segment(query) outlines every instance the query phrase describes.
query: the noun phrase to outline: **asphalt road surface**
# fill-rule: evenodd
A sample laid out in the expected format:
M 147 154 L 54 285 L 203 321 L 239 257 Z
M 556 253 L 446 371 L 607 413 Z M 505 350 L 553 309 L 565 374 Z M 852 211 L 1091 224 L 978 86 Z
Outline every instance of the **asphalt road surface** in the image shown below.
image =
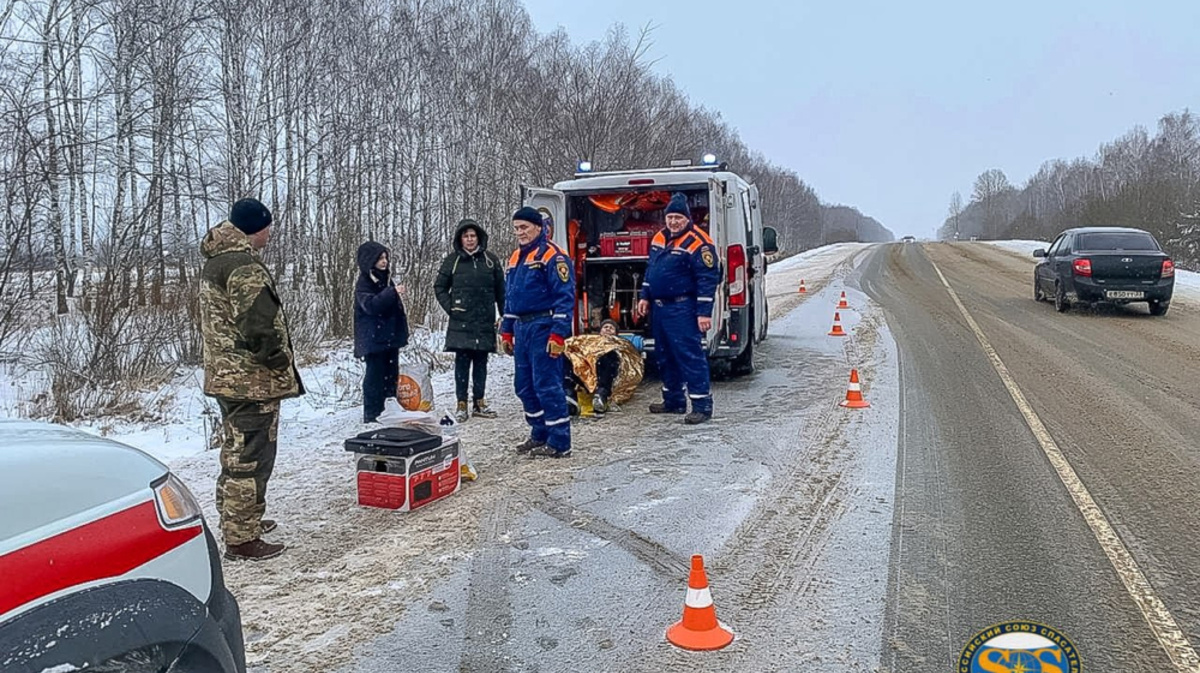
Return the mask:
M 947 670 L 970 634 L 996 622 L 1020 618 L 1051 624 L 1072 637 L 1087 671 L 1177 671 L 1078 509 L 934 268 L 940 269 L 1040 419 L 1193 647 L 1200 643 L 1200 567 L 1196 552 L 1200 531 L 1200 381 L 1200 323 L 1195 306 L 1178 301 L 1164 320 L 1149 316 L 1144 306 L 1083 308 L 1061 314 L 1032 300 L 1032 261 L 982 243 L 881 246 L 862 270 L 862 287 L 883 306 L 899 347 L 901 387 L 895 534 L 893 538 L 884 670 Z

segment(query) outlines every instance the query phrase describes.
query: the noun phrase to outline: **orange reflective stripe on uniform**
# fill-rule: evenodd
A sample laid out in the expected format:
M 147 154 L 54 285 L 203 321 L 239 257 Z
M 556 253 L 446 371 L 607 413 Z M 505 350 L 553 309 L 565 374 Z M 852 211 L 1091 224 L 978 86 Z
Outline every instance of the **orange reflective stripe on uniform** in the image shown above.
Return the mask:
M 508 262 L 508 268 L 512 268 L 516 266 L 519 262 L 520 258 L 520 252 L 519 248 L 513 252 Z
M 664 247 L 666 244 L 666 237 L 664 233 L 660 230 L 653 238 L 651 242 L 651 247 Z

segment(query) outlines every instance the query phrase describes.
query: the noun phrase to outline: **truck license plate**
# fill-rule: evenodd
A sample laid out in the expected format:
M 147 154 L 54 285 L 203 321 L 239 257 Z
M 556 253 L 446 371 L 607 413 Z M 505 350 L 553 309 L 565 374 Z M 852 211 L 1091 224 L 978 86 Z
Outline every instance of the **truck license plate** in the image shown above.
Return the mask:
M 1140 291 L 1112 291 L 1110 290 L 1105 293 L 1106 298 L 1111 299 L 1144 299 L 1144 292 Z

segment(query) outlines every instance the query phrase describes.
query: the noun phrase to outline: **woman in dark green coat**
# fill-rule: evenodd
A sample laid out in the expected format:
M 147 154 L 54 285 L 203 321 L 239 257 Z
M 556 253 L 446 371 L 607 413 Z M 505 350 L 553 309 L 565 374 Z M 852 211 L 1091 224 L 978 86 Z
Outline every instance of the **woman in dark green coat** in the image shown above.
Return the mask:
M 503 315 L 505 288 L 503 265 L 497 256 L 487 250 L 488 236 L 486 231 L 473 219 L 464 219 L 459 224 L 454 235 L 453 250 L 442 262 L 435 285 L 436 298 L 449 317 L 445 343 L 445 349 L 456 353 L 455 372 L 457 403 L 456 418 L 460 423 L 468 419 L 467 394 L 473 368 L 472 400 L 474 417 L 495 418 L 497 413 L 488 406 L 485 393 L 488 357 L 496 348 L 496 321 L 498 315 Z

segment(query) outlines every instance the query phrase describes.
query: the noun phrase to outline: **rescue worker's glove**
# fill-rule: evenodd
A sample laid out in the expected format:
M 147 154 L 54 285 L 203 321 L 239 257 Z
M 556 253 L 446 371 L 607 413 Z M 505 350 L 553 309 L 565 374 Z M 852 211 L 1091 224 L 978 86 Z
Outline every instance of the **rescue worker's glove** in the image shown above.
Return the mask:
M 558 358 L 565 350 L 565 341 L 562 336 L 551 334 L 547 343 L 547 351 L 552 358 Z
M 513 355 L 514 351 L 514 338 L 512 333 L 502 333 L 501 335 L 503 352 L 507 355 Z

